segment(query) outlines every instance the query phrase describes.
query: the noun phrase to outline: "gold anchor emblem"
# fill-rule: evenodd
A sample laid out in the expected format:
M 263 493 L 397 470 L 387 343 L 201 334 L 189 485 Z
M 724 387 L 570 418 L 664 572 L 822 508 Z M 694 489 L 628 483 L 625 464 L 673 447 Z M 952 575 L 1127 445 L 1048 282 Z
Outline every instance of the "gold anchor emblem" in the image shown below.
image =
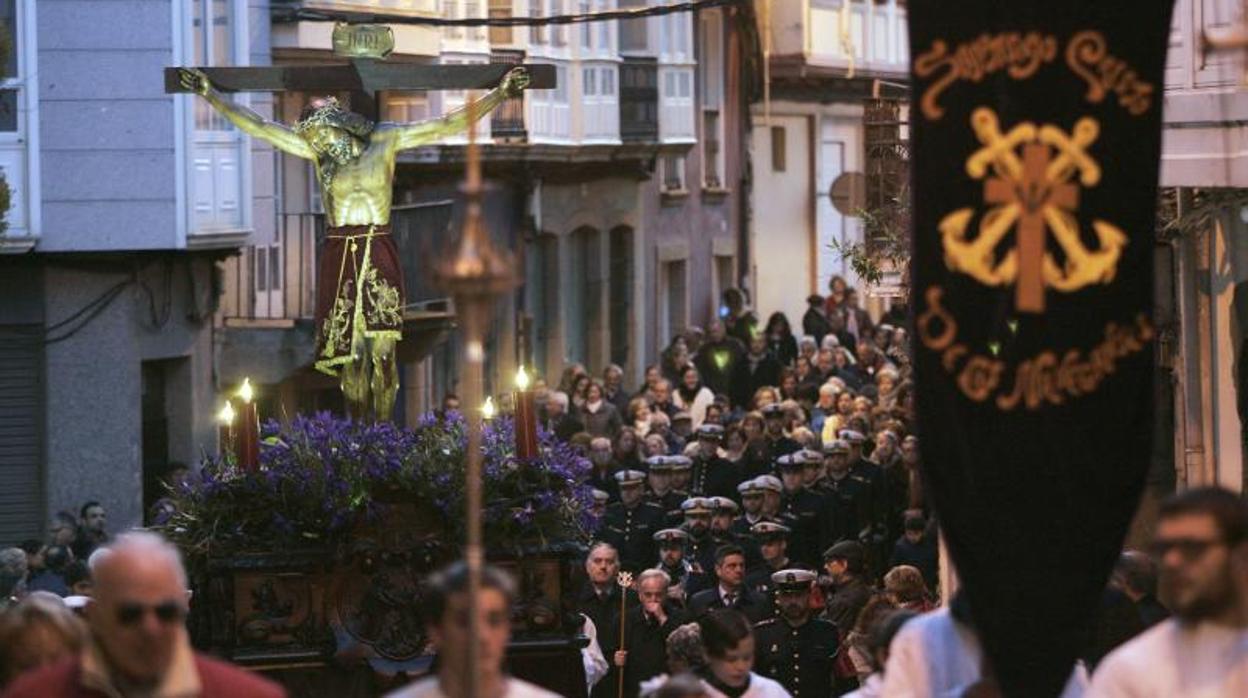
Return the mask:
M 982 106 L 972 114 L 971 125 L 983 147 L 967 158 L 966 171 L 973 179 L 985 179 L 985 203 L 992 205 L 980 220 L 978 236 L 968 241 L 967 232 L 975 212 L 973 208 L 961 208 L 945 216 L 939 225 L 947 267 L 991 286 L 1015 283 L 1015 304 L 1017 312 L 1044 313 L 1046 287 L 1069 293 L 1091 284 L 1112 282 L 1126 237 L 1122 230 L 1107 221 L 1096 220 L 1092 223 L 1099 245 L 1095 251 L 1084 246 L 1075 214 L 1079 204 L 1079 186 L 1092 187 L 1099 183 L 1102 169 L 1085 150 L 1099 137 L 1099 123 L 1089 116 L 1078 120 L 1071 135 L 1051 124 L 1020 123 L 1003 135 L 995 111 Z M 1016 230 L 1014 243 L 998 261 L 998 246 L 1011 230 Z M 1065 259 L 1060 263 L 1048 249 L 1046 231 L 1051 233 Z M 1078 174 L 1078 185 L 1070 181 Z

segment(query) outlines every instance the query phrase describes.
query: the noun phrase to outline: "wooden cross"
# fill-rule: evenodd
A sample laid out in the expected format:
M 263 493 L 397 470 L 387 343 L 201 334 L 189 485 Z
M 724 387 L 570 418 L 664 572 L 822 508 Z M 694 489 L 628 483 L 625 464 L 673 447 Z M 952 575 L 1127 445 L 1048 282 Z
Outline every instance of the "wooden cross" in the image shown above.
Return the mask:
M 1020 210 L 1015 243 L 1017 270 L 1015 285 L 1017 312 L 1043 313 L 1045 309 L 1045 292 L 1043 276 L 1043 262 L 1046 251 L 1046 224 L 1043 210 L 1050 205 L 1072 212 L 1078 207 L 1078 186 L 1069 182 L 1051 179 L 1048 172 L 1051 163 L 1050 148 L 1045 144 L 1033 142 L 1024 145 L 1021 178 L 1009 179 L 998 176 L 985 181 L 985 199 L 987 203 L 999 205 L 1016 204 Z
M 292 66 L 244 67 L 200 67 L 220 92 L 307 91 L 324 93 L 346 91 L 351 92 L 351 110 L 373 119 L 377 118 L 377 93 L 382 90 L 474 90 L 495 88 L 506 73 L 517 66 L 508 64 L 431 65 L 391 62 L 368 58 L 353 58 L 348 63 Z M 555 66 L 540 64 L 524 64 L 530 78 L 528 89 L 552 89 L 556 86 Z M 165 93 L 184 93 L 189 91 L 181 85 L 177 68 L 165 68 Z

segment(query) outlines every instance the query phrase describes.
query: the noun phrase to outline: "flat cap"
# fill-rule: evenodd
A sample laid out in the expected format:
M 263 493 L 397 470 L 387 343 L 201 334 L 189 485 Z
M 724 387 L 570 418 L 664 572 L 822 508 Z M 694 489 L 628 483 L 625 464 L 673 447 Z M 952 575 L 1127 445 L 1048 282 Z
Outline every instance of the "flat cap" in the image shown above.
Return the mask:
M 824 551 L 823 556 L 824 560 L 840 559 L 844 559 L 848 561 L 855 561 L 860 564 L 865 560 L 865 552 L 862 545 L 856 541 L 847 540 L 836 543 Z
M 673 414 L 671 418 L 671 422 L 684 421 L 692 422 L 692 415 L 688 411 L 682 410 Z

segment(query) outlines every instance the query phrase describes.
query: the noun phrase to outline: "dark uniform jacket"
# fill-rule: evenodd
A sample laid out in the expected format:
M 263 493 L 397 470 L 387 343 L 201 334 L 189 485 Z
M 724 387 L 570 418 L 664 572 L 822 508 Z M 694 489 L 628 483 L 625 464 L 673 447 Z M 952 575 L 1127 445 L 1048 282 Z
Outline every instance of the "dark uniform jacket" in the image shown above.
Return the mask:
M 772 618 L 757 623 L 754 630 L 756 659 L 755 669 L 759 674 L 777 680 L 795 698 L 813 697 L 824 698 L 832 695 L 835 659 L 839 649 L 839 629 L 829 621 L 818 618 L 809 618 L 804 624 L 794 627 L 782 618 Z
M 858 540 L 859 534 L 870 522 L 871 495 L 868 482 L 860 477 L 849 474 L 839 480 L 829 477 L 822 479 L 819 491 L 825 498 L 828 528 L 826 535 L 830 541 L 828 545 L 844 540 Z
M 665 527 L 678 527 L 683 520 L 681 505 L 689 497 L 688 493 L 678 490 L 670 490 L 663 495 L 657 495 L 652 491 L 648 490 L 646 496 L 647 500 L 654 503 L 664 511 L 665 519 Z
M 689 488 L 691 496 L 700 497 L 722 496 L 739 502 L 740 496 L 736 488 L 742 480 L 740 468 L 728 460 L 718 457 L 708 459 L 694 458 Z
M 804 569 L 810 569 L 805 566 L 795 564 L 790 558 L 787 557 L 777 565 L 773 566 L 764 561 L 748 571 L 745 580 L 745 585 L 749 588 L 769 599 L 773 598 L 774 586 L 771 579 L 771 575 L 782 570 L 797 567 Z
M 652 564 L 657 557 L 657 546 L 653 538 L 653 534 L 666 526 L 666 512 L 656 504 L 644 500 L 632 509 L 628 509 L 620 502 L 610 504 L 605 513 L 600 531 L 600 538 L 614 546 L 619 551 L 621 568 L 626 571 L 637 572 Z
M 794 525 L 789 537 L 788 552 L 790 556 L 805 566 L 814 566 L 821 560 L 822 551 L 837 541 L 828 540 L 830 525 L 827 520 L 832 514 L 828 509 L 827 499 L 805 488 L 786 494 L 782 511 L 792 519 Z
M 614 652 L 620 648 L 628 652 L 624 673 L 624 696 L 632 698 L 638 695 L 640 683 L 667 671 L 666 656 L 666 639 L 673 631 L 687 621 L 686 613 L 672 603 L 664 603 L 664 609 L 668 620 L 662 624 L 646 614 L 640 605 L 625 612 L 625 642 L 623 647 L 619 647 L 620 629 L 618 622 L 605 635 L 599 631 L 600 643 L 609 664 L 614 665 Z M 613 697 L 617 684 L 612 681 L 611 686 Z
M 773 613 L 773 606 L 771 600 L 751 590 L 743 585 L 738 591 L 736 598 L 731 607 L 744 613 L 751 622 L 757 622 L 770 617 Z M 712 588 L 703 590 L 694 595 L 689 601 L 688 608 L 690 616 L 695 619 L 713 610 L 727 608 L 720 594 L 719 584 L 715 584 Z
M 767 462 L 773 464 L 780 456 L 793 454 L 801 449 L 801 445 L 796 441 L 786 436 L 782 435 L 776 439 L 772 439 L 766 433 L 763 437 L 764 445 L 766 446 Z

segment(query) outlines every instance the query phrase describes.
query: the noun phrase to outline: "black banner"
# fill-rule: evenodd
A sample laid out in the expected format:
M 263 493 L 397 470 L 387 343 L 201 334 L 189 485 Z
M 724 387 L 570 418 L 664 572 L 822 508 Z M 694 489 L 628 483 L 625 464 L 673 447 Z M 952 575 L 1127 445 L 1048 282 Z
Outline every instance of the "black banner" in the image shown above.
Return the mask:
M 1172 0 L 914 0 L 909 4 L 914 242 L 912 301 L 915 321 L 918 401 L 926 480 L 993 671 L 1008 697 L 1058 695 L 1083 647 L 1103 588 L 1141 494 L 1152 445 L 1152 276 L 1163 79 Z

